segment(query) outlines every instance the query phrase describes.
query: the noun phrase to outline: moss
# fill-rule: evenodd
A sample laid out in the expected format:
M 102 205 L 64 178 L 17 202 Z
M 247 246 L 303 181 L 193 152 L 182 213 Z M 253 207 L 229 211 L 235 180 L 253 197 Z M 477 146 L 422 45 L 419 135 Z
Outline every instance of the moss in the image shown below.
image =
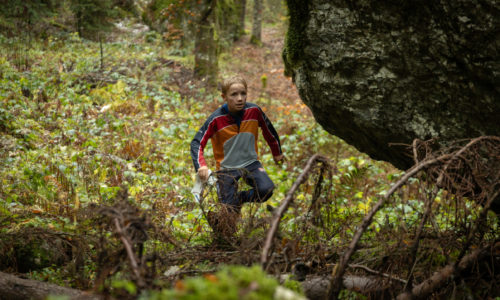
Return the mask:
M 262 41 L 257 38 L 256 36 L 252 35 L 250 39 L 250 43 L 257 46 L 261 47 L 262 45 Z
M 283 51 L 283 58 L 285 66 L 285 75 L 290 77 L 293 73 L 293 69 L 298 63 L 303 54 L 303 50 L 305 46 L 304 37 L 305 33 L 304 32 L 309 19 L 309 0 L 286 0 L 289 14 L 289 26 L 286 37 L 284 50 Z

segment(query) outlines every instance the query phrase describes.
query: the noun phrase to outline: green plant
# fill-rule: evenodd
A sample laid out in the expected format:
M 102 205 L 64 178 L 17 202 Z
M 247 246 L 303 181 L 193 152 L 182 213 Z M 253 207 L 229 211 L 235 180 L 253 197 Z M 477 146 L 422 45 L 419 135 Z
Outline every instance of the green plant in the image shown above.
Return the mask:
M 248 267 L 240 266 L 226 266 L 214 274 L 209 274 L 199 277 L 190 278 L 177 282 L 174 288 L 169 290 L 164 290 L 160 292 L 152 292 L 148 295 L 141 298 L 142 299 L 158 300 L 163 299 L 246 299 L 272 299 L 278 284 L 277 280 L 268 276 L 259 266 Z

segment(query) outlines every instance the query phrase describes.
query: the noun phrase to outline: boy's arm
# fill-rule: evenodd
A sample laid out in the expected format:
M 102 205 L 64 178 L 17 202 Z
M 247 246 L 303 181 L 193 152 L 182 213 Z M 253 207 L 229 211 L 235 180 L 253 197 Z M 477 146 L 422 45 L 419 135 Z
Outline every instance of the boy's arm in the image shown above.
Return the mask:
M 283 155 L 282 151 L 279 137 L 274 127 L 263 111 L 260 109 L 261 114 L 261 118 L 259 120 L 259 126 L 261 127 L 264 138 L 268 144 L 270 148 L 275 161 L 276 162 L 283 161 Z
M 200 168 L 208 170 L 207 164 L 203 155 L 204 149 L 208 141 L 214 133 L 213 124 L 210 120 L 207 120 L 203 126 L 199 130 L 196 134 L 191 143 L 191 155 L 193 162 L 194 167 L 196 172 L 198 172 Z

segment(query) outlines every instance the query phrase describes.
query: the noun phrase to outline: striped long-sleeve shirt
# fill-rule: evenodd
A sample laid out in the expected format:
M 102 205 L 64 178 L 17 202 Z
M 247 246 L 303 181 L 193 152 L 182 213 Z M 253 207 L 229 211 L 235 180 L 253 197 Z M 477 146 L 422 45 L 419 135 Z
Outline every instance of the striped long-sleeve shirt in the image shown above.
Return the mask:
M 255 104 L 247 102 L 242 110 L 236 115 L 231 114 L 228 110 L 227 104 L 223 105 L 210 115 L 204 124 L 196 134 L 191 143 L 191 154 L 196 172 L 201 166 L 207 166 L 203 153 L 208 140 L 211 139 L 217 169 L 225 169 L 242 168 L 258 160 L 258 148 L 257 144 L 258 136 L 258 129 L 260 126 L 264 138 L 267 142 L 274 157 L 282 153 L 281 147 L 278 135 L 272 124 L 259 106 Z

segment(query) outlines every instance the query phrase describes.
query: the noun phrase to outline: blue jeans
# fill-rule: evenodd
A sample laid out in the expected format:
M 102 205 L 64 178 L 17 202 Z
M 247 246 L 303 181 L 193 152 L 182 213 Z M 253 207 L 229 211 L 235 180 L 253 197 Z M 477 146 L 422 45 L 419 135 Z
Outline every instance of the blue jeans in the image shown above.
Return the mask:
M 241 169 L 228 169 L 217 171 L 217 190 L 220 203 L 221 202 L 228 205 L 239 212 L 243 203 L 252 202 L 263 202 L 267 200 L 271 197 L 275 187 L 273 183 L 259 161 L 257 161 Z M 244 181 L 253 188 L 245 191 L 238 191 L 238 182 L 241 177 Z

